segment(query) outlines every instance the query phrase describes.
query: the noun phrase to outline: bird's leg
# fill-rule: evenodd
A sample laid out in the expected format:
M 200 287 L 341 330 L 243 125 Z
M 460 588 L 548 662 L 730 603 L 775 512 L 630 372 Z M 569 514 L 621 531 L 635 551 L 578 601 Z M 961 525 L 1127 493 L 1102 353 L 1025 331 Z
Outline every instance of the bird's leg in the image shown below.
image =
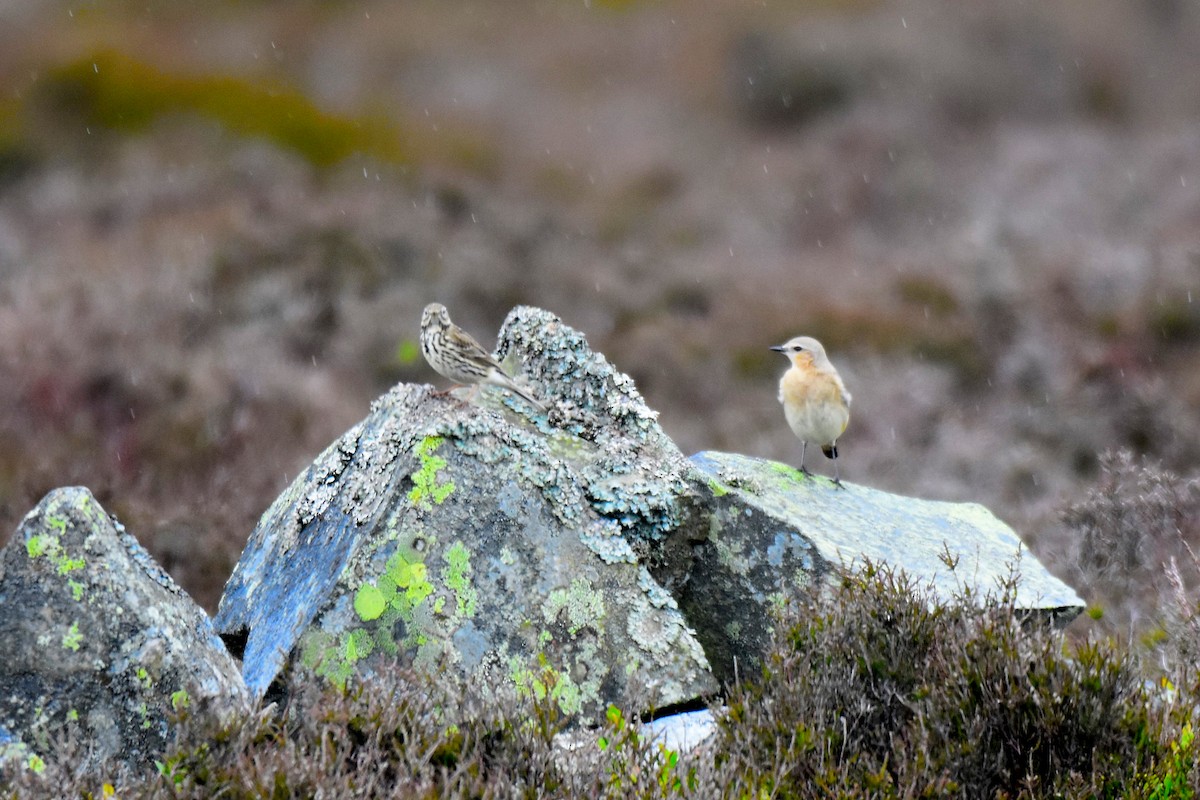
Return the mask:
M 835 455 L 833 459 L 835 468 L 835 477 L 833 481 L 836 488 L 844 490 L 845 487 L 840 480 L 839 460 L 837 455 L 836 446 L 834 448 Z
M 463 385 L 459 384 L 454 384 L 448 388 L 440 390 L 431 391 L 429 396 L 436 397 L 444 397 L 455 401 L 461 404 L 468 404 L 468 402 L 452 394 L 456 389 L 463 388 Z
M 811 477 L 811 473 L 806 469 L 804 465 L 807 443 L 806 441 L 802 441 L 802 455 L 799 469 L 800 473 L 806 476 Z

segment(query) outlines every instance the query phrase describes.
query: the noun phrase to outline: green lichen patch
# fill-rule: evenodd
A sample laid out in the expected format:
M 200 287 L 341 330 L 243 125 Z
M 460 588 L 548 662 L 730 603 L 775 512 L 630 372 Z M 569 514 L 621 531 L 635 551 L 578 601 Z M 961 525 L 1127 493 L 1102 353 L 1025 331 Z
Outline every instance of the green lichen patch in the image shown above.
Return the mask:
M 434 454 L 444 441 L 442 436 L 427 436 L 418 445 L 415 452 L 420 462 L 420 467 L 412 476 L 413 487 L 408 496 L 410 501 L 416 506 L 429 509 L 436 505 L 441 505 L 455 490 L 455 484 L 451 481 L 439 481 L 439 472 L 447 466 L 447 459 Z
M 388 607 L 388 603 L 383 594 L 374 584 L 364 584 L 355 595 L 354 604 L 355 612 L 362 621 L 369 621 L 379 618 Z
M 575 637 L 583 628 L 591 626 L 598 634 L 603 632 L 603 621 L 606 612 L 602 593 L 593 589 L 590 583 L 584 578 L 575 578 L 568 589 L 554 589 L 542 604 L 543 615 L 547 624 L 553 624 L 558 618 L 561 612 L 566 611 L 568 633 Z
M 82 635 L 79 629 L 79 625 L 77 620 L 70 625 L 68 630 L 63 636 L 61 641 L 63 649 L 69 649 L 73 651 L 78 651 L 82 641 Z
M 455 541 L 442 556 L 446 566 L 441 574 L 447 587 L 455 593 L 456 603 L 455 616 L 460 619 L 475 617 L 478 595 L 470 580 L 472 570 L 469 551 L 461 541 Z
M 334 685 L 343 688 L 352 674 L 357 660 L 358 648 L 350 643 L 350 634 L 335 635 L 314 626 L 308 629 L 301 638 L 299 644 L 300 661 L 303 666 Z
M 190 705 L 190 696 L 187 690 L 181 689 L 174 692 L 170 695 L 170 699 L 171 707 L 174 711 L 179 712 L 187 709 Z
M 73 558 L 66 552 L 61 543 L 60 535 L 48 534 L 38 534 L 30 537 L 26 542 L 26 552 L 31 559 L 46 557 L 53 563 L 58 574 L 64 576 L 74 571 L 81 570 L 86 566 L 86 561 L 82 558 Z M 66 530 L 66 520 L 57 518 L 48 518 L 48 526 L 62 532 Z

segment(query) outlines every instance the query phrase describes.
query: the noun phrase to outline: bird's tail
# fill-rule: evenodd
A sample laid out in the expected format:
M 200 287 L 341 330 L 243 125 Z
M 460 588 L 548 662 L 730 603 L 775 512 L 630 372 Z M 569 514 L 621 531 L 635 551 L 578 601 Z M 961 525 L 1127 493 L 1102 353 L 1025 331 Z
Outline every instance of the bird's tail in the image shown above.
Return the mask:
M 823 445 L 821 449 L 823 453 L 827 458 L 832 459 L 838 458 L 838 450 L 835 442 L 834 444 Z
M 540 411 L 544 413 L 548 412 L 548 407 L 536 398 L 525 389 L 510 379 L 508 383 L 508 388 L 521 397 Z

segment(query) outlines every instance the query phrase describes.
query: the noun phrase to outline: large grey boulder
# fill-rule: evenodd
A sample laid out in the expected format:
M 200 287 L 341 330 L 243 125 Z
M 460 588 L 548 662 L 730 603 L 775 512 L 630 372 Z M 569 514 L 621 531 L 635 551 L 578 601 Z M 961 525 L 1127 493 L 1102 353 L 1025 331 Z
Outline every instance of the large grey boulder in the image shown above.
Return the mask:
M 437 394 L 428 386 L 399 385 L 375 403 L 367 417 L 332 445 L 274 502 L 254 531 L 222 597 L 215 625 L 242 653 L 244 679 L 262 697 L 286 666 L 301 664 L 338 683 L 358 672 L 397 662 L 497 697 L 528 692 L 551 695 L 566 713 L 593 720 L 631 689 L 660 706 L 692 700 L 717 688 L 700 646 L 676 604 L 638 557 L 681 527 L 694 468 L 663 432 L 630 381 L 589 348 L 581 335 L 545 311 L 523 307 L 512 311 L 501 334 L 498 354 L 551 408 L 545 415 L 501 388 L 481 387 Z
M 94 763 L 116 761 L 143 767 L 164 750 L 172 734 L 170 715 L 183 710 L 221 722 L 250 709 L 250 697 L 236 667 L 205 615 L 121 526 L 107 515 L 87 489 L 75 487 L 53 490 L 27 515 L 0 555 L 0 740 L 0 755 L 36 768 L 67 727 L 74 727 Z
M 841 491 L 825 478 L 804 475 L 789 465 L 736 454 L 703 451 L 690 459 L 707 476 L 712 497 L 706 508 L 709 520 L 704 539 L 696 542 L 690 577 L 674 594 L 706 651 L 715 673 L 723 680 L 751 673 L 767 646 L 776 611 L 811 586 L 869 561 L 896 567 L 932 586 L 935 595 L 948 600 L 967 587 L 979 597 L 998 590 L 1017 567 L 1016 606 L 1044 612 L 1064 624 L 1080 612 L 1085 604 L 1070 587 L 1049 573 L 1023 546 L 1012 529 L 979 504 L 939 502 L 903 497 L 847 482 Z

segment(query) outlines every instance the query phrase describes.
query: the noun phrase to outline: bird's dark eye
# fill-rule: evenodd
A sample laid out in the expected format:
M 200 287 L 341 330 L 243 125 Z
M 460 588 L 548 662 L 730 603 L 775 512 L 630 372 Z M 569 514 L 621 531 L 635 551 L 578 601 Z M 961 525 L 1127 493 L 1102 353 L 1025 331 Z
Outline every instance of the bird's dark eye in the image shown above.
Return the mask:
M 799 352 L 803 350 L 804 349 L 800 346 L 793 346 L 792 350 L 795 352 Z

